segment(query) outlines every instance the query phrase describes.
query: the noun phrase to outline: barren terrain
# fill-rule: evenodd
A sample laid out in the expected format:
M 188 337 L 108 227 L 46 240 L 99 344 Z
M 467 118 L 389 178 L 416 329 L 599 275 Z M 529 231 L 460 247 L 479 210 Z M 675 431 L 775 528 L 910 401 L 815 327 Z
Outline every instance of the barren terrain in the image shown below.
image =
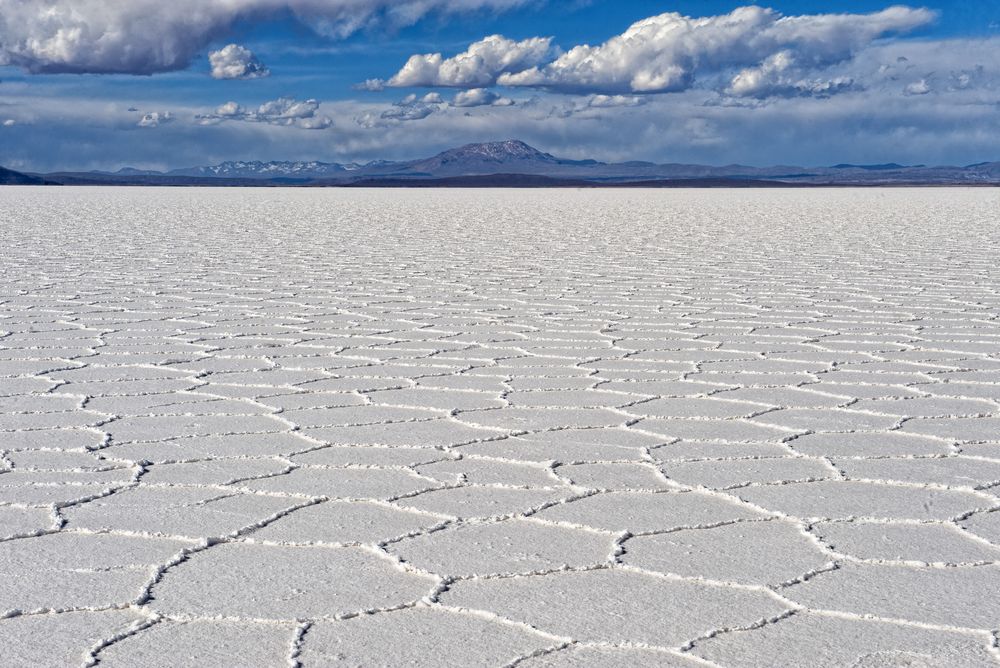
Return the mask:
M 0 188 L 0 646 L 5 666 L 752 666 L 997 666 L 1000 594 L 1000 194 L 991 190 L 940 189 L 764 191 L 287 190 Z

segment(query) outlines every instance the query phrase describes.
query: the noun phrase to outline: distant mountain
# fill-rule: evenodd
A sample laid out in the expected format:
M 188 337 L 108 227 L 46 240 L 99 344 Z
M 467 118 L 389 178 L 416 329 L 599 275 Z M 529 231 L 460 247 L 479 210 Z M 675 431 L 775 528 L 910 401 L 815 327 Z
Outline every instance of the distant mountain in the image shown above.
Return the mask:
M 591 167 L 604 164 L 593 160 L 580 161 L 561 159 L 540 151 L 519 140 L 502 141 L 473 144 L 447 150 L 429 158 L 407 161 L 376 160 L 365 164 L 351 163 L 260 161 L 230 161 L 213 166 L 185 168 L 169 171 L 165 175 L 222 178 L 256 178 L 265 179 L 282 178 L 323 179 L 338 178 L 353 179 L 373 177 L 440 177 L 496 174 L 500 172 L 543 175 L 549 172 L 584 167 Z
M 394 171 L 415 174 L 425 173 L 436 177 L 482 175 L 501 173 L 570 176 L 574 168 L 604 165 L 594 160 L 579 161 L 560 159 L 538 150 L 519 140 L 508 140 L 496 142 L 469 144 L 442 152 L 430 158 L 397 165 Z
M 22 173 L 0 167 L 0 185 L 44 185 L 47 181 L 43 178 Z
M 162 172 L 125 168 L 115 172 L 56 173 L 45 175 L 21 175 L 17 178 L 42 178 L 59 183 L 86 185 L 103 183 L 125 185 L 197 185 L 340 186 L 358 183 L 381 187 L 426 181 L 425 186 L 473 183 L 506 186 L 535 184 L 568 185 L 582 183 L 597 185 L 629 185 L 643 182 L 652 187 L 671 187 L 676 182 L 685 182 L 694 187 L 746 182 L 758 187 L 779 185 L 1000 185 L 1000 162 L 987 162 L 964 166 L 909 166 L 893 163 L 856 165 L 845 163 L 824 167 L 805 167 L 790 165 L 759 167 L 736 164 L 717 166 L 676 163 L 659 164 L 642 161 L 607 163 L 594 160 L 570 160 L 545 153 L 517 139 L 468 144 L 430 157 L 406 161 L 375 160 L 364 164 L 311 161 L 228 161 L 212 166 L 201 166 Z M 498 177 L 490 180 L 471 177 Z
M 455 162 L 460 163 L 471 163 L 484 162 L 496 164 L 522 160 L 532 160 L 550 163 L 559 163 L 557 159 L 550 154 L 542 152 L 519 140 L 508 140 L 504 141 L 467 144 L 458 148 L 450 149 L 440 153 L 431 160 L 441 163 Z
M 277 161 L 264 162 L 258 161 L 228 161 L 214 166 L 179 169 L 165 173 L 170 176 L 188 176 L 214 178 L 247 178 L 262 179 L 285 178 L 314 179 L 345 175 L 357 170 L 361 166 L 353 164 L 347 165 L 314 161 L 305 162 Z

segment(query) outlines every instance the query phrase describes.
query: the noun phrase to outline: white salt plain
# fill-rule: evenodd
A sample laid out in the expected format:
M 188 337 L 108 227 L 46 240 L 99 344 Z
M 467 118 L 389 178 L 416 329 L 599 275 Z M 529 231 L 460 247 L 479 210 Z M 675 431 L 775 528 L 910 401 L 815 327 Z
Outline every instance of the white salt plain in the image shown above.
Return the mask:
M 996 190 L 421 191 L 5 188 L 0 191 L 0 537 L 0 652 L 3 666 L 752 666 L 957 667 L 999 664 L 1000 592 L 1000 197 Z

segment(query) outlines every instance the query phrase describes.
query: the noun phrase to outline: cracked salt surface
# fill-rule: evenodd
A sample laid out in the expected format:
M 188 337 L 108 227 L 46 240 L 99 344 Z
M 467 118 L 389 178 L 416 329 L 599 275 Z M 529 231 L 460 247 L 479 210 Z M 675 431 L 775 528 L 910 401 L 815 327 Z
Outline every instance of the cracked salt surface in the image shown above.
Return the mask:
M 236 666 L 415 665 L 438 666 L 989 666 L 1000 659 L 1000 288 L 998 198 L 989 190 L 683 191 L 361 191 L 8 188 L 0 196 L 0 655 L 4 666 Z

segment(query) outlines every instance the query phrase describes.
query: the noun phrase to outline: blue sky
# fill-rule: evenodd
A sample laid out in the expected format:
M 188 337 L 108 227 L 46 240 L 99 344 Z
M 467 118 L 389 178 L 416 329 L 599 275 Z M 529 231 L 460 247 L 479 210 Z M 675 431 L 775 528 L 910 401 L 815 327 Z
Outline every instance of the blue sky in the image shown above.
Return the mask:
M 420 157 L 464 142 L 519 138 L 557 155 L 615 160 L 806 165 L 844 162 L 967 163 L 1000 159 L 1000 2 L 937 2 L 903 5 L 872 1 L 743 3 L 718 1 L 493 0 L 130 0 L 129 4 L 96 0 L 0 0 L 0 165 L 26 170 L 149 168 L 166 169 L 235 159 L 356 161 Z

